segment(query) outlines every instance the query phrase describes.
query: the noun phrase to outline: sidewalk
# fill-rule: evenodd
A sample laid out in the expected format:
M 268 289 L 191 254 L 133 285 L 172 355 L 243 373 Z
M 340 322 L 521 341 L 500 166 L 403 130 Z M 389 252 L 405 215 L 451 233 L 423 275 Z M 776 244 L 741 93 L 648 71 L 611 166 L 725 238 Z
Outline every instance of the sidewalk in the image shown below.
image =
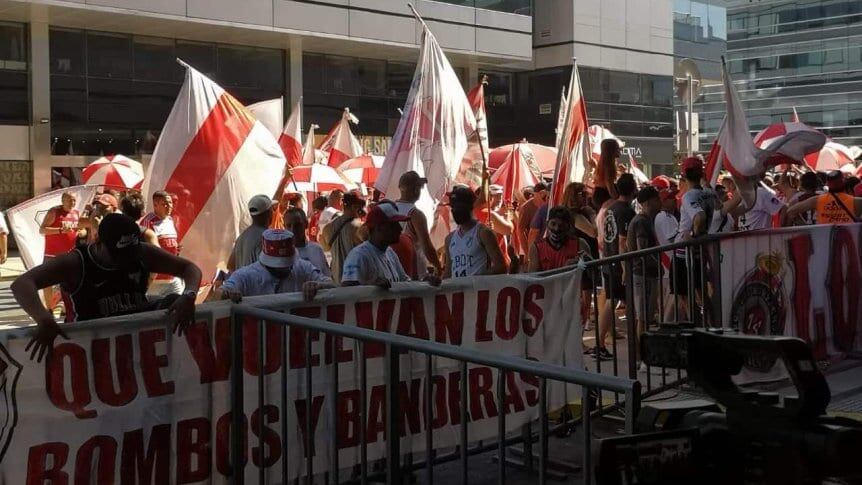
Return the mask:
M 10 250 L 8 254 L 7 260 L 4 264 L 0 265 L 0 282 L 10 282 L 26 271 L 24 264 L 17 250 Z

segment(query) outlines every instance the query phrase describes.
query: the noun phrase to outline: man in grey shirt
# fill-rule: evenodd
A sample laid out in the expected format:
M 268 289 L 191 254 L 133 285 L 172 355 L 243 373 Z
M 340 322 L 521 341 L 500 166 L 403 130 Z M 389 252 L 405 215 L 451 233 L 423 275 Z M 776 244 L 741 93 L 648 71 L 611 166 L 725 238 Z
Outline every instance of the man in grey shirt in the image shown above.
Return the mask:
M 241 233 L 236 240 L 228 264 L 228 270 L 232 272 L 237 269 L 255 263 L 258 259 L 263 233 L 267 230 L 271 221 L 273 201 L 266 195 L 259 194 L 251 198 L 248 203 L 249 212 L 252 218 L 252 224 Z

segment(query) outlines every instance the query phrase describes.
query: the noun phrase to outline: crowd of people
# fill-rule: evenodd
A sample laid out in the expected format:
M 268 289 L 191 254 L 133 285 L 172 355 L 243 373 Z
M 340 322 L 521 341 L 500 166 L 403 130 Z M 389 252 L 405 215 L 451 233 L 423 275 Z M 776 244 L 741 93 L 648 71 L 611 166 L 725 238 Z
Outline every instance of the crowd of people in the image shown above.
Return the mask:
M 705 182 L 703 160 L 692 156 L 681 161 L 679 179 L 659 176 L 640 186 L 618 161 L 621 151 L 615 140 L 606 140 L 591 183 L 567 183 L 560 206 L 549 205 L 550 182 L 541 182 L 504 202 L 503 187 L 492 185 L 485 190 L 456 185 L 445 197 L 435 218 L 449 218 L 452 230 L 441 244 L 432 242 L 432 222 L 416 206 L 427 180 L 414 171 L 401 174 L 398 193 L 388 199 L 366 198 L 360 192 L 335 190 L 314 199 L 307 214 L 299 194 L 287 194 L 277 201 L 260 194 L 246 202 L 251 224 L 237 237 L 224 270 L 213 281 L 209 298 L 241 301 L 243 297 L 300 292 L 310 301 L 320 290 L 340 286 L 373 285 L 387 289 L 396 282 L 423 281 L 436 286 L 444 279 L 495 274 L 546 271 L 717 233 L 794 225 L 856 222 L 862 213 L 862 183 L 837 171 L 828 173 L 784 171 L 776 179 L 765 173 L 755 189 L 754 203 L 749 208 L 730 176 L 722 177 L 714 188 Z M 17 279 L 11 289 L 22 308 L 36 321 L 39 330 L 31 343 L 33 356 L 41 359 L 61 332 L 53 313 L 58 287 L 67 322 L 127 314 L 158 308 L 169 309 L 178 331 L 191 321 L 202 275 L 195 265 L 183 257 L 173 210 L 177 197 L 161 190 L 153 194 L 149 213 L 139 191 L 99 193 L 80 215 L 71 191 L 45 216 L 40 229 L 45 238 L 45 262 Z M 586 351 L 597 359 L 612 359 L 607 343 L 612 336 L 617 309 L 625 304 L 627 276 L 631 276 L 636 316 L 640 330 L 659 320 L 670 321 L 708 299 L 701 286 L 689 283 L 700 280 L 707 263 L 681 249 L 636 259 L 631 267 L 617 262 L 583 274 L 581 312 L 584 322 L 598 322 L 597 343 Z M 656 304 L 671 297 L 676 304 Z M 0 225 L 0 239 L 9 231 Z M 44 290 L 44 303 L 37 295 Z M 663 305 L 665 315 L 656 315 Z

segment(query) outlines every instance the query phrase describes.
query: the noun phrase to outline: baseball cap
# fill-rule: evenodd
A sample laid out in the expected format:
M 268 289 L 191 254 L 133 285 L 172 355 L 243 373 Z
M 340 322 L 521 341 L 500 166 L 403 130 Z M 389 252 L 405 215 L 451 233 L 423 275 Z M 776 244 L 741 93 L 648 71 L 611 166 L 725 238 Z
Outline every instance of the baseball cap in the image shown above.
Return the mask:
M 123 252 L 124 253 L 132 253 L 136 251 L 140 251 L 140 242 L 141 230 L 136 221 L 125 215 L 117 213 L 113 213 L 105 216 L 100 223 L 98 229 L 99 242 L 105 245 L 111 253 Z
M 265 212 L 273 206 L 273 202 L 267 195 L 259 194 L 254 196 L 249 200 L 248 205 L 248 209 L 250 214 L 254 216 Z
M 703 163 L 700 158 L 695 156 L 691 156 L 686 158 L 682 160 L 681 165 L 681 169 L 683 173 L 691 169 L 703 169 Z
M 98 196 L 93 202 L 101 204 L 105 206 L 111 207 L 116 210 L 119 204 L 116 198 L 112 194 L 104 193 Z
M 460 203 L 471 205 L 475 204 L 476 199 L 476 195 L 468 186 L 462 185 L 455 185 L 449 193 L 449 205 L 458 204 L 462 204 Z
M 659 190 L 669 189 L 671 185 L 668 177 L 664 175 L 659 175 L 650 180 L 650 185 Z
M 291 231 L 280 229 L 267 229 L 262 236 L 261 251 L 258 258 L 259 262 L 265 266 L 273 268 L 284 268 L 291 267 L 294 262 L 294 257 L 296 252 L 293 239 L 294 235 Z
M 421 176 L 415 171 L 408 171 L 400 176 L 399 181 L 399 187 L 406 186 L 414 186 L 426 184 L 428 182 L 427 178 Z
M 844 190 L 845 185 L 844 174 L 839 170 L 831 170 L 826 175 L 826 185 L 830 191 L 839 191 Z
M 401 213 L 395 203 L 390 200 L 385 199 L 380 201 L 369 210 L 365 223 L 369 228 L 378 227 L 384 224 L 392 222 L 401 222 L 409 220 L 409 216 Z
M 494 195 L 498 195 L 503 193 L 503 188 L 501 185 L 495 184 L 491 184 L 489 187 L 489 194 Z
M 671 200 L 669 199 L 674 199 L 679 192 L 677 188 L 671 187 L 667 187 L 669 188 L 659 190 L 659 196 L 662 201 Z

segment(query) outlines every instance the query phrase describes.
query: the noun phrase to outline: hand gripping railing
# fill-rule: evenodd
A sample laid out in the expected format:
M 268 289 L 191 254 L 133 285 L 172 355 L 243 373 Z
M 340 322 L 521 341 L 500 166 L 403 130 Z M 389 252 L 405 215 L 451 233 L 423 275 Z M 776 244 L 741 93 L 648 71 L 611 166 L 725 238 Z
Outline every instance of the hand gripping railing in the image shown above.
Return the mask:
M 506 480 L 505 447 L 524 439 L 520 437 L 506 438 L 505 412 L 499 412 L 496 445 L 468 449 L 467 378 L 468 363 L 496 368 L 498 372 L 497 407 L 503 411 L 506 385 L 506 372 L 519 372 L 539 377 L 539 484 L 547 483 L 548 437 L 547 380 L 582 386 L 583 466 L 582 484 L 592 484 L 591 447 L 591 391 L 609 391 L 625 397 L 625 433 L 633 433 L 640 400 L 640 383 L 635 380 L 583 371 L 497 354 L 356 327 L 343 325 L 239 304 L 232 307 L 231 400 L 233 430 L 243 429 L 243 325 L 248 317 L 259 322 L 257 363 L 263 369 L 264 355 L 264 323 L 285 325 L 281 338 L 286 339 L 287 327 L 299 327 L 305 330 L 306 357 L 310 355 L 311 331 L 357 340 L 359 347 L 359 356 L 365 356 L 364 346 L 371 343 L 384 345 L 386 432 L 386 484 L 402 484 L 402 473 L 425 468 L 426 483 L 434 483 L 434 465 L 459 458 L 461 483 L 467 484 L 469 455 L 498 448 L 498 483 L 504 484 Z M 392 430 L 397 430 L 400 413 L 398 392 L 399 380 L 399 355 L 406 352 L 414 352 L 426 355 L 425 378 L 430 384 L 432 375 L 432 357 L 448 358 L 459 362 L 460 378 L 460 441 L 456 452 L 446 456 L 435 456 L 433 426 L 425 426 L 425 461 L 403 466 L 399 439 L 391 439 Z M 358 482 L 365 484 L 369 478 L 367 454 L 364 426 L 360 426 L 360 471 Z M 334 435 L 329 442 L 333 452 L 328 475 L 331 483 L 339 483 L 338 441 Z M 231 463 L 241 464 L 244 448 L 242 433 L 231 433 Z M 359 357 L 361 406 L 360 415 L 365 421 L 367 388 L 365 361 Z M 306 404 L 311 407 L 312 362 L 310 358 L 305 358 Z M 432 386 L 426 384 L 422 399 L 426 417 L 433 413 Z M 338 394 L 337 359 L 333 358 L 330 370 L 333 396 Z M 314 438 L 310 421 L 312 413 L 306 412 L 306 446 L 313 447 Z M 281 395 L 284 404 L 287 393 L 287 370 L 284 364 L 281 368 Z M 313 458 L 310 453 L 306 458 L 306 483 L 313 483 Z M 264 406 L 264 372 L 259 372 L 258 407 Z M 282 450 L 287 450 L 286 410 L 282 409 Z M 244 476 L 242 465 L 231 475 L 231 484 L 244 484 Z M 288 455 L 283 452 L 282 471 L 283 483 L 288 483 Z M 260 467 L 259 483 L 265 483 L 265 468 Z M 287 345 L 282 345 L 282 362 L 286 360 Z M 257 448 L 262 455 L 265 447 L 260 441 Z M 329 411 L 337 418 L 334 406 Z M 335 436 L 336 429 L 334 424 L 330 429 Z M 263 433 L 258 431 L 259 442 Z M 331 337 L 333 347 L 336 339 Z

